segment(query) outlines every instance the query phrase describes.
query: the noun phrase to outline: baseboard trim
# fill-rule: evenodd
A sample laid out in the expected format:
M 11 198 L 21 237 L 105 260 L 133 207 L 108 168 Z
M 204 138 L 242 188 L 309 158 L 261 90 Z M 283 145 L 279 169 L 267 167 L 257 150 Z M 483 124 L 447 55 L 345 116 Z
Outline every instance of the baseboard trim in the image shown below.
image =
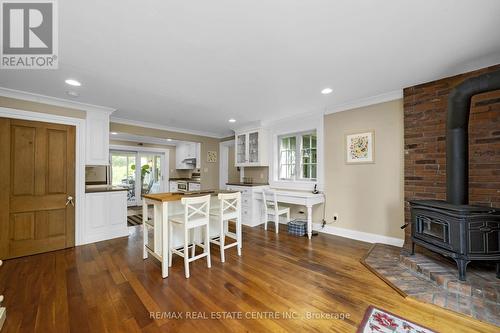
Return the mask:
M 371 243 L 380 243 L 400 247 L 404 244 L 404 239 L 369 233 L 348 229 L 326 225 L 324 228 L 321 228 L 321 224 L 313 223 L 313 230 L 325 233 L 366 242 Z
M 126 229 L 117 231 L 118 230 L 107 231 L 100 234 L 96 234 L 94 233 L 86 236 L 85 242 L 79 245 L 83 245 L 90 244 L 107 240 L 116 239 L 114 238 L 128 237 L 129 235 L 129 231 L 127 226 Z

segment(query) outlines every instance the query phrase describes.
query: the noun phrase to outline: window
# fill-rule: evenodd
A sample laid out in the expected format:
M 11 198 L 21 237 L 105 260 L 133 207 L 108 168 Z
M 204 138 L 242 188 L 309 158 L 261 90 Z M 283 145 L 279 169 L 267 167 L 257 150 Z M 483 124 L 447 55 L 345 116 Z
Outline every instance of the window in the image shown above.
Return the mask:
M 317 139 L 316 132 L 309 132 L 307 133 L 301 133 L 285 135 L 279 137 L 279 180 L 307 180 L 314 181 L 317 177 Z

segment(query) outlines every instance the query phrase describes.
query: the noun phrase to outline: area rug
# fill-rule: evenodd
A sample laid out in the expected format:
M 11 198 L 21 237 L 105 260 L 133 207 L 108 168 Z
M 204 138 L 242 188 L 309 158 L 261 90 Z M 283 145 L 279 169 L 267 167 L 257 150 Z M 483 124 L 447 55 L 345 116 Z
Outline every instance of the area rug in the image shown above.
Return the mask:
M 142 224 L 142 220 L 143 216 L 142 214 L 135 214 L 137 215 L 133 215 L 127 216 L 127 222 L 128 226 L 135 226 L 140 225 Z M 148 218 L 148 220 L 151 220 L 151 218 Z
M 370 306 L 369 306 L 365 313 L 363 320 L 356 333 L 422 333 L 438 333 L 434 331 L 400 317 L 392 313 Z

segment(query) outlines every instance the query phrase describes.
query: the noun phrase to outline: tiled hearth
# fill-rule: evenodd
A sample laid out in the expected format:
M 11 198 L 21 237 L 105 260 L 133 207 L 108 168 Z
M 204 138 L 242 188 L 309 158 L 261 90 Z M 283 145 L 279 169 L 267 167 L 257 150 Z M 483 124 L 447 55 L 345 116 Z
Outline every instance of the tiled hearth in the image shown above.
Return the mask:
M 470 265 L 467 271 L 467 281 L 463 282 L 458 280 L 456 266 L 454 262 L 437 254 L 424 250 L 412 256 L 399 248 L 380 244 L 376 244 L 370 251 L 364 259 L 364 264 L 396 289 L 403 295 L 410 297 L 470 316 L 474 318 L 500 326 L 500 279 L 496 278 L 494 265 L 489 267 Z

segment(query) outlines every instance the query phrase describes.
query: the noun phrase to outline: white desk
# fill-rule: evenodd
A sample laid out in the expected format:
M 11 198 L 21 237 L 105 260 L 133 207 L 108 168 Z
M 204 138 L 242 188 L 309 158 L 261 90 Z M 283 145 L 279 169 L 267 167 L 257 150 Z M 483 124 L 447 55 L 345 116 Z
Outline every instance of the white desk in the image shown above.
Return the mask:
M 306 206 L 307 210 L 307 226 L 308 238 L 311 239 L 312 233 L 312 207 L 315 205 L 320 204 L 325 202 L 325 198 L 323 193 L 315 194 L 305 191 L 284 190 L 278 189 L 273 189 L 276 193 L 278 202 L 299 205 Z M 257 199 L 262 201 L 262 192 L 255 194 Z

